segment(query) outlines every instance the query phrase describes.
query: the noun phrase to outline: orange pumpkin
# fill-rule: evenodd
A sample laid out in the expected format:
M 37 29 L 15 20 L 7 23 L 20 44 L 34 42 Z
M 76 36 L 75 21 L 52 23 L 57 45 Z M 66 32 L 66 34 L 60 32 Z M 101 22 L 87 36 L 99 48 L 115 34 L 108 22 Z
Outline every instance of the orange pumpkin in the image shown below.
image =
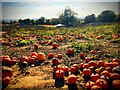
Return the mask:
M 17 62 L 17 60 L 15 59 L 11 59 L 10 61 L 10 65 L 15 65 Z
M 7 76 L 11 78 L 13 74 L 13 69 L 11 68 L 3 67 L 2 70 L 2 78 L 5 78 Z
M 100 79 L 104 79 L 107 83 L 110 83 L 110 78 L 108 76 L 102 75 L 101 74 Z
M 118 39 L 119 38 L 119 34 L 112 34 L 112 38 L 114 39 Z
M 76 68 L 77 71 L 78 69 L 78 64 L 74 64 L 71 66 Z
M 120 75 L 117 73 L 111 73 L 110 78 L 113 80 L 120 80 Z
M 43 41 L 38 42 L 42 45 L 44 45 L 48 42 L 42 40 Z
M 59 68 L 58 66 L 54 66 L 53 69 L 54 74 Z
M 2 65 L 8 66 L 9 65 L 11 60 L 9 56 L 7 55 L 5 56 L 1 56 L 2 61 Z
M 30 55 L 30 57 L 36 56 L 37 58 L 37 53 L 35 52 L 31 52 Z
M 86 86 L 86 88 L 87 90 L 91 90 L 91 87 L 96 84 L 92 81 L 88 81 L 85 86 Z
M 70 69 L 71 74 L 75 74 L 76 70 L 76 68 L 72 66 Z
M 86 76 L 90 76 L 91 75 L 91 71 L 88 67 L 88 69 L 84 68 L 86 69 L 83 69 L 83 74 Z
M 118 62 L 120 65 L 120 59 L 114 58 L 113 57 L 112 62 Z
M 31 57 L 29 57 L 29 63 L 34 63 L 35 62 L 35 58 Z
M 82 52 L 79 54 L 80 58 L 84 58 L 85 56 L 86 55 Z
M 120 64 L 117 62 L 112 62 L 112 66 L 111 64 L 112 68 L 118 66 Z
M 103 79 L 97 79 L 95 83 L 97 85 L 104 90 L 107 90 L 108 89 L 108 85 L 106 81 Z
M 99 86 L 95 85 L 94 84 L 91 88 L 91 90 L 102 90 Z
M 97 63 L 95 61 L 92 61 L 88 62 L 89 66 L 94 66 L 92 67 L 97 68 Z
M 100 76 L 100 75 L 96 73 L 92 73 L 90 77 L 93 82 L 94 80 L 94 82 L 101 77 Z
M 16 57 L 12 57 L 11 60 L 11 65 L 15 65 L 18 61 L 18 58 Z
M 85 57 L 85 61 L 87 62 L 91 61 L 91 57 Z
M 105 61 L 101 60 L 97 62 L 98 67 L 103 67 L 104 66 L 104 62 Z
M 35 44 L 34 47 L 35 50 L 39 49 L 38 48 L 38 44 Z
M 21 62 L 25 62 L 24 61 L 28 62 L 29 60 L 30 59 L 26 56 L 22 56 L 20 59 Z
M 74 53 L 74 48 L 69 48 L 67 51 L 68 56 L 69 55 L 73 55 Z
M 48 53 L 48 59 L 52 59 L 54 56 L 54 54 L 52 53 Z
M 7 58 L 10 58 L 10 56 L 6 55 L 5 56 L 1 56 L 1 59 L 4 60 Z
M 89 64 L 88 63 L 84 63 L 86 64 L 83 64 L 83 68 L 89 68 Z
M 105 62 L 104 65 L 104 67 L 112 67 L 112 63 L 108 62 Z
M 64 78 L 64 71 L 62 70 L 57 70 L 55 73 L 55 75 L 56 77 L 62 79 L 60 78 Z
M 112 68 L 110 67 L 106 67 L 106 69 L 104 69 L 110 73 L 112 72 Z
M 112 83 L 112 87 L 116 90 L 120 90 L 120 80 L 114 80 Z
M 46 58 L 45 54 L 41 52 L 40 51 L 37 55 L 37 59 L 40 61 L 44 61 Z
M 75 84 L 77 80 L 77 77 L 76 76 L 72 74 L 72 76 L 71 74 L 68 78 L 68 83 L 73 84 Z
M 58 37 L 57 40 L 58 42 L 62 42 L 63 40 L 63 38 L 62 37 Z
M 80 69 L 84 69 L 83 68 L 84 63 L 80 63 Z
M 58 70 L 63 70 L 63 69 L 61 65 L 58 65 L 53 67 L 53 71 L 54 73 Z
M 53 49 L 57 49 L 58 48 L 58 44 L 57 43 L 53 43 L 52 45 Z
M 68 72 L 69 68 L 68 70 L 68 66 L 63 66 L 62 69 L 65 73 Z
M 110 73 L 109 72 L 105 70 L 106 71 L 101 72 L 101 75 L 106 75 L 104 76 L 110 77 Z
M 52 61 L 53 64 L 58 65 L 59 64 L 59 60 L 57 58 L 53 58 Z
M 91 49 L 90 54 L 95 54 L 96 53 L 93 49 L 92 51 Z
M 55 56 L 59 59 L 63 58 L 62 57 L 62 54 L 58 54 Z
M 3 78 L 2 83 L 3 86 L 6 86 L 10 83 L 11 79 L 9 76 L 7 76 Z

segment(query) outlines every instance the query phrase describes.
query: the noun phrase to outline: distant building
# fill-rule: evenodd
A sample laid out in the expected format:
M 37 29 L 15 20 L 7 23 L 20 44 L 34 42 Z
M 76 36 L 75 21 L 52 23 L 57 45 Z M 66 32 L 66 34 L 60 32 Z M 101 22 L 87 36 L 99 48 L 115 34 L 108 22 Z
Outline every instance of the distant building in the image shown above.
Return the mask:
M 61 24 L 58 24 L 54 26 L 58 27 L 65 27 L 65 25 Z

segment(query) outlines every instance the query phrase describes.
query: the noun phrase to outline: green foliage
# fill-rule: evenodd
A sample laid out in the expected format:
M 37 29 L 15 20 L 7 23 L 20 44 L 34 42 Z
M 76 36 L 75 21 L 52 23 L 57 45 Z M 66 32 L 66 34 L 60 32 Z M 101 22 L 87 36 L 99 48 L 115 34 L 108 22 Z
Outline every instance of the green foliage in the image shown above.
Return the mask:
M 44 24 L 45 22 L 45 17 L 41 17 L 38 21 L 38 24 Z
M 89 43 L 86 42 L 86 43 L 79 42 L 75 43 L 73 43 L 72 46 L 73 47 L 75 48 L 75 52 L 85 51 L 88 50 L 92 50 L 95 45 L 92 43 L 87 42 Z
M 120 39 L 115 39 L 110 42 L 115 43 L 120 44 Z
M 96 22 L 96 19 L 94 14 L 86 16 L 84 21 L 86 22 L 84 23 L 92 23 Z
M 75 25 L 75 24 L 77 20 L 76 15 L 78 14 L 73 11 L 68 7 L 64 10 L 64 11 L 59 17 L 59 19 L 60 23 L 61 23 L 67 26 L 71 26 Z
M 114 22 L 116 19 L 116 14 L 112 11 L 108 10 L 104 10 L 106 11 L 101 12 L 99 16 L 98 17 L 98 21 L 101 22 Z
M 59 23 L 59 19 L 55 18 L 51 18 L 51 20 L 50 20 L 52 25 L 57 25 Z
M 18 40 L 16 41 L 15 42 L 16 46 L 23 46 L 27 45 L 31 43 L 33 43 L 33 41 L 29 40 Z

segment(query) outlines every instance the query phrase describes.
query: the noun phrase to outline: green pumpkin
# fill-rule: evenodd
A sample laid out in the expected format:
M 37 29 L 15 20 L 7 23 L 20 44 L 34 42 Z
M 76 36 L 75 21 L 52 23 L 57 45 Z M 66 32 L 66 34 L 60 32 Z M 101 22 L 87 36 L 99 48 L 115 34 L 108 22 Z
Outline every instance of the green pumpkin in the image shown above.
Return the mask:
M 112 70 L 112 72 L 120 74 L 120 66 L 116 66 L 118 67 L 114 67 Z

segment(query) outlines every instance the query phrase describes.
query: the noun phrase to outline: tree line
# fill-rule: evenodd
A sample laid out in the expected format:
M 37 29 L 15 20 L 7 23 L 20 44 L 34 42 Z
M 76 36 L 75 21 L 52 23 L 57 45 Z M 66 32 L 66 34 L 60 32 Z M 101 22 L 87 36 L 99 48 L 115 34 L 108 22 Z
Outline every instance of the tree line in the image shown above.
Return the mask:
M 95 14 L 87 15 L 84 19 L 82 23 L 81 20 L 78 18 L 77 17 L 78 14 L 73 11 L 68 7 L 60 14 L 62 15 L 59 15 L 59 18 L 55 18 L 47 19 L 44 17 L 42 17 L 36 20 L 27 18 L 27 19 L 22 20 L 22 19 L 17 20 L 19 21 L 13 21 L 11 20 L 10 22 L 6 22 L 4 19 L 2 22 L 2 24 L 14 24 L 19 23 L 19 24 L 24 26 L 27 25 L 42 25 L 46 24 L 51 25 L 62 24 L 68 26 L 76 26 L 82 24 L 80 23 L 85 24 L 89 23 L 104 22 L 120 22 L 120 14 L 116 15 L 113 11 L 109 10 L 102 11 L 96 18 Z

